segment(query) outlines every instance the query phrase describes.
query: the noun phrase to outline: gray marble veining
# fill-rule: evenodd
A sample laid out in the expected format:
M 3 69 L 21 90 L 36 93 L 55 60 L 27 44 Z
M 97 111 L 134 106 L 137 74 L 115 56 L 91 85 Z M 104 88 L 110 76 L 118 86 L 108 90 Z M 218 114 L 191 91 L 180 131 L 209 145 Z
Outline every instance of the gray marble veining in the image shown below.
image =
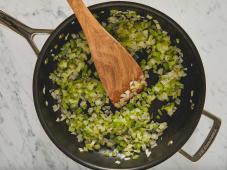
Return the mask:
M 74 169 L 83 170 L 86 168 L 76 163 L 63 154 L 49 139 L 42 128 L 37 117 L 34 107 L 32 93 L 32 80 L 36 57 L 30 47 L 24 39 L 10 30 L 0 25 L 0 170 L 22 170 L 26 169 L 37 170 L 41 169 L 50 170 L 70 170 Z M 227 44 L 227 17 L 226 13 L 227 7 L 227 0 L 196 0 L 192 1 L 186 0 L 142 0 L 131 0 L 134 2 L 140 2 L 158 9 L 170 16 L 175 20 L 183 27 L 193 40 L 199 51 L 204 64 L 207 82 L 207 94 L 205 108 L 222 119 L 222 126 L 217 138 L 207 153 L 199 162 L 193 163 L 189 161 L 178 153 L 163 163 L 155 167 L 154 170 L 170 169 L 179 170 L 183 169 L 188 170 L 194 169 L 201 170 L 206 169 L 227 170 L 227 135 L 226 131 L 227 127 L 226 120 L 227 122 L 227 64 L 226 50 Z M 66 2 L 61 0 L 7 0 L 0 0 L 0 9 L 15 17 L 30 26 L 37 28 L 54 28 L 72 13 Z M 192 150 L 192 145 L 199 145 L 205 137 L 212 123 L 203 117 L 200 122 L 198 127 L 184 148 L 188 151 Z M 90 5 L 108 0 L 86 0 L 86 4 Z M 37 42 L 42 44 L 44 42 Z

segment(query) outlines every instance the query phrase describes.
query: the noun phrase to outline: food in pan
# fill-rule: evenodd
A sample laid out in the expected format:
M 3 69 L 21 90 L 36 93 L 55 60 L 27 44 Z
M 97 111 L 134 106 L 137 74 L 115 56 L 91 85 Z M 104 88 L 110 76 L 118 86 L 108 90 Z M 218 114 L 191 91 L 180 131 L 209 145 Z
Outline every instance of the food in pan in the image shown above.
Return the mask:
M 84 143 L 83 147 L 78 149 L 82 152 L 91 151 L 97 151 L 109 157 L 117 157 L 124 160 L 137 159 L 142 151 L 149 157 L 153 147 L 157 146 L 157 141 L 164 132 L 167 127 L 167 122 L 162 122 L 161 117 L 165 114 L 169 116 L 173 115 L 181 101 L 180 98 L 184 86 L 181 82 L 182 78 L 186 75 L 186 68 L 182 66 L 183 56 L 180 49 L 175 46 L 180 40 L 171 40 L 167 32 L 162 29 L 158 21 L 149 16 L 144 17 L 138 14 L 134 11 L 125 11 L 111 10 L 107 21 L 101 23 L 134 57 L 141 67 L 148 83 L 142 92 L 133 98 L 123 107 L 119 109 L 114 108 L 111 103 L 103 88 L 93 64 L 88 45 L 82 32 L 75 34 L 58 36 L 64 38 L 68 41 L 62 46 L 59 54 L 53 56 L 57 64 L 56 68 L 49 76 L 53 83 L 57 85 L 57 88 L 50 90 L 52 97 L 57 101 L 52 110 L 61 112 L 61 116 L 56 120 L 62 122 L 66 122 L 69 132 L 76 136 L 78 142 Z M 162 106 L 156 111 L 151 112 L 154 101 L 162 101 Z M 132 80 L 131 85 L 133 87 L 139 86 L 138 82 Z M 154 80 L 156 76 L 158 77 L 156 81 Z M 125 93 L 126 97 L 129 94 Z

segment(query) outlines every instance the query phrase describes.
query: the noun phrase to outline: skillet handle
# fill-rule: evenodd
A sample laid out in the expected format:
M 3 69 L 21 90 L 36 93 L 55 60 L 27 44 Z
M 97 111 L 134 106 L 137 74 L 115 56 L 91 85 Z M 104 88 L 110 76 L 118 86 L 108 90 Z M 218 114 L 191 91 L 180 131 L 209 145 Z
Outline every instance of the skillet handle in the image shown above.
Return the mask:
M 211 129 L 207 137 L 202 145 L 193 156 L 190 155 L 185 151 L 181 149 L 179 152 L 180 153 L 191 161 L 194 162 L 198 161 L 206 152 L 213 142 L 216 137 L 217 134 L 220 128 L 221 124 L 221 120 L 217 117 L 210 113 L 204 110 L 202 113 L 203 115 L 208 117 L 209 118 L 213 120 L 213 124 Z
M 39 51 L 39 50 L 33 39 L 35 35 L 40 34 L 51 34 L 52 30 L 48 29 L 36 29 L 29 27 L 12 17 L 0 10 L 0 23 L 6 26 L 22 36 L 26 39 L 31 46 L 34 51 L 38 57 Z

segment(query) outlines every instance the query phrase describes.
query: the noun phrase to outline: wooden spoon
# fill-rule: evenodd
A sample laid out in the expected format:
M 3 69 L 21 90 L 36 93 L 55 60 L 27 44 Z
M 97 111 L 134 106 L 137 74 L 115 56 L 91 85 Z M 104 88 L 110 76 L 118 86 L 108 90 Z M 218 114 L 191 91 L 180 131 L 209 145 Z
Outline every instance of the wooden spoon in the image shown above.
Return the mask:
M 83 2 L 83 0 L 67 0 L 73 10 L 82 28 L 88 42 L 89 47 L 91 51 L 92 57 L 93 60 L 100 79 L 108 95 L 112 102 L 116 107 L 120 107 L 124 105 L 131 97 L 143 89 L 144 84 L 146 84 L 142 70 L 133 58 L 125 48 L 104 29 L 95 18 L 88 9 Z

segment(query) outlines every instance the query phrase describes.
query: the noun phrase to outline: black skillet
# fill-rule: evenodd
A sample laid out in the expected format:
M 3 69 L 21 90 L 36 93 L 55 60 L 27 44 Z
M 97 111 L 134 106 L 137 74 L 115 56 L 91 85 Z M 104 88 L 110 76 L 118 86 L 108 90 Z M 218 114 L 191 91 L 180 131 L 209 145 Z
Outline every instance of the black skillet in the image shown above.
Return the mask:
M 147 6 L 130 2 L 118 2 L 114 1 L 95 5 L 90 7 L 90 10 L 98 15 L 101 21 L 105 21 L 108 16 L 108 11 L 111 9 L 126 10 L 134 10 L 143 15 L 149 14 L 159 21 L 162 28 L 168 32 L 172 39 L 179 38 L 181 43 L 178 46 L 182 51 L 184 55 L 183 60 L 183 65 L 188 68 L 187 75 L 182 81 L 185 87 L 181 98 L 182 102 L 173 117 L 164 117 L 165 121 L 167 121 L 169 126 L 165 132 L 161 140 L 158 141 L 158 146 L 152 150 L 151 156 L 148 159 L 143 152 L 142 156 L 137 160 L 132 160 L 123 162 L 119 165 L 114 163 L 114 158 L 107 158 L 95 152 L 80 153 L 77 148 L 83 146 L 75 141 L 75 136 L 70 135 L 65 124 L 56 122 L 57 114 L 53 112 L 51 107 L 55 102 L 48 93 L 43 94 L 43 88 L 52 89 L 54 86 L 49 79 L 49 74 L 55 68 L 56 64 L 52 59 L 51 54 L 55 54 L 59 52 L 60 47 L 65 43 L 64 39 L 59 40 L 59 35 L 62 34 L 74 33 L 80 31 L 81 29 L 74 15 L 70 16 L 53 31 L 44 29 L 34 29 L 24 25 L 15 19 L 0 11 L 0 23 L 7 26 L 27 39 L 33 49 L 38 56 L 38 58 L 34 72 L 33 87 L 33 91 L 35 107 L 40 121 L 44 129 L 51 140 L 58 148 L 72 159 L 85 166 L 95 169 L 146 169 L 154 166 L 164 161 L 177 152 L 179 152 L 187 158 L 194 162 L 200 159 L 207 150 L 215 138 L 221 125 L 220 119 L 209 113 L 203 110 L 205 98 L 205 93 L 206 87 L 204 69 L 198 51 L 190 38 L 182 28 L 173 20 L 164 14 L 157 10 Z M 195 129 L 200 119 L 201 115 L 202 114 L 213 120 L 214 122 L 209 134 L 197 152 L 192 156 L 181 149 L 190 137 Z M 50 35 L 40 53 L 33 40 L 33 36 L 40 33 L 49 33 Z M 192 99 L 195 104 L 194 110 L 191 109 L 190 96 L 191 89 L 195 91 Z M 158 108 L 159 103 L 157 103 L 153 106 L 154 110 Z M 45 65 L 45 60 L 47 57 L 49 61 L 47 65 Z M 48 101 L 49 105 L 47 108 L 44 101 Z M 173 141 L 172 145 L 168 146 L 169 141 Z M 100 11 L 105 11 L 105 13 L 101 15 Z M 59 45 L 57 49 L 54 48 L 56 44 Z M 147 56 L 141 55 L 142 58 Z

